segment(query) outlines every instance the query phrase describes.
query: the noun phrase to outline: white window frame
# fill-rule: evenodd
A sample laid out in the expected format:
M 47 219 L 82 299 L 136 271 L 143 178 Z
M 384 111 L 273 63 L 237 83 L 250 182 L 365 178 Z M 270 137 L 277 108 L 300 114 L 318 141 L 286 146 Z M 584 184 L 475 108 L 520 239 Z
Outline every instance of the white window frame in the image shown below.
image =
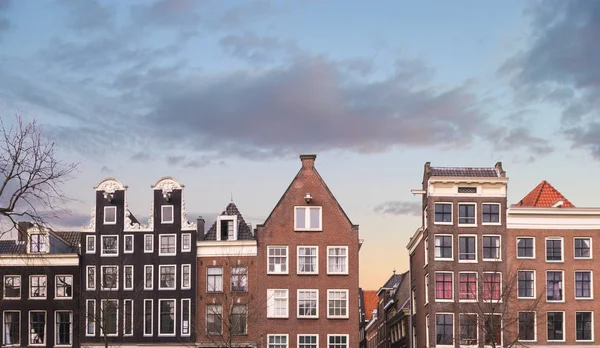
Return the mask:
M 87 337 L 95 337 L 96 335 L 96 304 L 96 300 L 94 299 L 86 299 L 85 302 L 85 329 L 84 327 L 85 334 L 83 334 Z M 91 322 L 93 329 L 93 333 L 89 335 L 87 329 L 90 323 L 88 314 L 89 312 L 89 306 L 90 302 L 93 303 L 93 315 L 92 322 Z
M 435 302 L 445 302 L 447 303 L 454 302 L 455 296 L 455 281 L 454 272 L 452 271 L 435 271 L 434 274 L 436 276 L 434 279 L 434 288 L 437 289 L 437 274 L 451 274 L 451 278 L 452 286 L 451 290 L 452 294 L 452 298 L 450 299 L 438 299 L 437 296 L 434 296 L 435 300 Z
M 482 225 L 486 225 L 497 226 L 502 224 L 502 212 L 501 205 L 500 203 L 492 202 L 482 202 L 481 205 L 481 223 Z M 499 222 L 484 222 L 483 219 L 483 205 L 497 205 L 498 207 Z
M 478 223 L 478 210 L 477 203 L 473 202 L 458 202 L 457 205 L 458 213 L 457 226 L 460 227 L 477 227 Z M 474 224 L 460 223 L 460 217 L 461 219 L 460 213 L 460 209 L 461 205 L 471 205 L 475 207 L 474 210 Z
M 191 320 L 193 315 L 191 311 L 191 299 L 187 298 L 189 299 L 181 299 L 180 304 L 181 313 L 180 320 L 181 318 L 180 327 L 180 335 L 183 337 L 190 337 L 191 335 L 191 326 L 192 320 Z M 183 315 L 183 309 L 187 306 L 188 310 L 188 332 L 184 334 Z M 187 305 L 185 305 L 184 302 L 187 302 Z
M 170 264 L 168 265 L 159 265 L 158 269 L 159 273 L 158 290 L 176 290 L 177 288 L 177 265 L 175 264 Z M 162 273 L 162 269 L 167 267 L 171 268 L 174 270 L 173 275 L 174 277 L 173 286 L 172 288 L 166 287 L 162 287 L 161 283 Z
M 548 263 L 564 263 L 565 258 L 564 254 L 565 248 L 564 238 L 562 237 L 546 237 L 544 241 L 545 252 L 544 261 Z M 561 260 L 549 260 L 547 259 L 548 255 L 547 250 L 547 241 L 550 240 L 560 240 L 561 242 Z
M 593 300 L 594 298 L 594 284 L 593 271 L 588 269 L 577 269 L 573 271 L 573 276 L 574 284 L 573 282 L 574 289 L 573 287 L 574 294 L 574 298 L 577 300 Z M 577 297 L 576 288 L 577 279 L 576 278 L 576 273 L 579 272 L 589 272 L 590 274 L 590 297 Z
M 88 254 L 95 254 L 96 252 L 96 236 L 94 235 L 86 235 L 86 242 L 85 246 L 86 250 L 85 253 Z M 93 250 L 91 250 L 87 247 L 90 245 L 90 240 L 94 241 L 93 242 Z
M 436 315 L 451 315 L 452 317 L 452 324 L 453 342 L 456 342 L 456 326 L 455 313 L 449 312 L 436 312 L 434 315 L 434 334 L 435 332 L 434 339 L 437 335 L 437 319 Z M 435 341 L 436 343 L 436 347 L 454 347 L 454 344 L 450 345 L 445 345 L 437 344 L 437 339 Z
M 592 310 L 578 310 L 576 311 L 575 312 L 575 328 L 577 327 L 576 321 L 578 312 L 579 313 L 591 313 L 591 339 L 589 340 L 578 340 L 577 337 L 577 333 L 575 329 L 575 343 L 576 342 L 594 342 L 595 335 L 594 324 L 594 311 Z M 564 319 L 563 322 L 564 324 Z
M 516 242 L 515 246 L 516 250 L 515 248 L 516 255 L 515 253 L 517 259 L 535 259 L 536 257 L 536 238 L 532 236 L 517 236 L 515 240 Z M 531 257 L 527 257 L 519 256 L 518 251 L 518 243 L 519 239 L 532 239 L 533 241 L 533 256 Z
M 296 296 L 297 302 L 297 309 L 297 318 L 302 319 L 318 319 L 319 317 L 319 290 L 317 289 L 297 289 L 297 298 Z M 316 293 L 316 315 L 300 315 L 300 292 L 307 292 Z
M 452 234 L 435 234 L 434 237 L 434 260 L 437 261 L 454 261 L 454 239 Z M 450 237 L 451 239 L 451 257 L 449 258 L 437 257 L 436 254 L 436 250 L 435 252 L 436 247 L 435 243 L 436 237 Z
M 119 252 L 119 235 L 101 235 L 101 246 L 100 244 L 101 250 L 101 256 L 104 257 L 118 257 L 120 253 Z M 105 238 L 116 238 L 116 254 L 106 254 L 104 250 L 104 244 L 103 242 Z
M 181 267 L 181 288 L 182 290 L 186 290 L 191 289 L 192 278 L 191 269 L 191 264 L 182 264 Z M 185 277 L 184 278 L 185 272 L 185 268 L 187 267 L 188 269 L 188 275 L 189 283 L 186 287 L 186 285 L 184 285 L 184 281 Z
M 270 347 L 270 342 L 269 344 L 270 338 L 271 337 L 286 337 L 286 348 L 289 348 L 290 344 L 289 338 L 289 334 L 268 334 L 267 337 L 267 341 L 266 348 Z
M 103 218 L 103 224 L 106 225 L 116 225 L 117 223 L 118 218 L 117 215 L 117 207 L 115 206 L 106 206 L 104 207 Z M 114 210 L 115 221 L 107 221 L 106 216 L 107 218 L 107 211 L 110 210 Z
M 517 323 L 516 321 L 517 329 L 517 341 L 520 342 L 537 342 L 537 313 L 534 311 L 518 311 L 517 314 Z M 534 324 L 534 339 L 532 340 L 522 340 L 518 338 L 519 336 L 519 322 L 518 317 L 519 313 L 535 313 L 533 314 Z
M 27 236 L 26 247 L 26 252 L 29 254 L 45 254 L 49 253 L 50 249 L 50 242 L 48 234 L 43 232 L 40 232 L 36 233 L 32 233 Z M 38 236 L 38 242 L 37 240 L 38 247 L 38 251 L 33 251 L 32 248 L 34 244 L 32 240 L 34 236 Z M 43 249 L 40 248 L 41 241 L 43 241 Z
M 546 269 L 545 272 L 546 280 L 545 287 L 547 290 L 548 272 L 560 272 L 562 275 L 561 280 L 562 278 L 562 299 L 560 300 L 548 300 L 547 297 L 547 292 L 546 295 L 546 303 L 565 303 L 566 293 L 566 283 L 565 274 L 564 270 L 550 269 Z
M 91 291 L 96 290 L 97 286 L 97 277 L 96 266 L 86 266 L 85 282 L 86 286 L 86 291 Z M 94 278 L 93 287 L 89 287 L 88 279 L 89 275 L 89 270 L 92 269 L 93 269 L 94 274 Z
M 116 333 L 112 334 L 106 334 L 107 337 L 117 337 L 119 334 L 119 300 L 117 299 L 102 299 L 101 302 L 100 314 L 100 318 L 101 322 L 103 322 L 104 310 L 105 303 L 109 301 L 117 303 L 116 308 Z M 104 330 L 102 326 L 100 326 L 100 335 L 103 336 L 104 334 Z
M 152 234 L 145 234 L 144 237 L 144 253 L 153 253 L 154 251 L 154 235 Z M 148 236 L 151 240 L 151 245 L 152 247 L 149 251 L 146 247 L 147 244 L 146 244 Z
M 119 266 L 117 265 L 101 265 L 100 268 L 101 268 L 100 277 L 100 290 L 105 291 L 118 291 L 119 287 Z M 103 274 L 104 274 L 103 270 L 106 268 L 111 268 L 113 267 L 117 269 L 115 280 L 116 280 L 116 287 L 112 288 L 106 288 L 104 287 L 104 283 Z
M 172 205 L 161 205 L 161 224 L 173 224 L 175 220 L 174 213 L 174 206 Z M 171 220 L 167 220 L 166 221 L 164 211 L 165 213 L 165 208 L 170 208 L 171 212 L 171 216 L 172 218 Z
M 537 285 L 536 281 L 537 281 L 536 277 L 537 275 L 535 270 L 529 269 L 518 269 L 517 272 L 517 299 L 521 299 L 528 300 L 535 299 L 537 295 Z M 533 290 L 532 294 L 534 294 L 530 297 L 523 297 L 519 296 L 518 287 L 519 289 L 519 281 L 518 276 L 519 272 L 532 272 L 533 274 Z
M 22 336 L 22 331 L 21 329 L 22 325 L 22 321 L 21 310 L 13 309 L 2 310 L 2 329 L 3 333 L 2 336 L 2 345 L 5 346 L 13 346 L 22 347 L 23 343 Z M 5 316 L 7 312 L 10 313 L 18 313 L 19 319 L 19 326 L 18 324 L 19 332 L 19 343 L 17 344 L 13 344 L 7 345 L 6 342 L 6 320 Z
M 451 202 L 434 202 L 433 218 L 434 225 L 453 225 L 454 211 L 454 204 Z M 435 206 L 437 205 L 450 205 L 451 209 L 450 208 L 450 213 L 451 221 L 449 222 L 437 222 L 435 219 Z
M 459 234 L 458 237 L 457 249 L 458 251 L 457 256 L 458 254 L 458 262 L 461 263 L 478 263 L 478 235 L 474 234 Z M 460 249 L 460 242 L 461 238 L 474 238 L 475 242 L 474 246 L 475 250 L 475 259 L 473 260 L 461 260 L 460 257 L 461 254 Z
M 216 239 L 217 241 L 221 241 L 221 222 L 224 221 L 233 221 L 233 239 L 227 239 L 233 241 L 238 240 L 238 224 L 237 215 L 221 215 L 217 217 L 216 232 Z
M 233 292 L 242 292 L 240 293 L 248 292 L 249 286 L 248 267 L 244 265 L 235 265 L 230 268 L 230 291 Z M 234 276 L 240 277 L 238 276 L 241 274 L 245 274 L 245 289 L 243 290 L 234 289 L 235 285 L 233 282 L 234 280 Z M 236 268 L 245 270 L 245 273 L 234 273 L 234 269 L 236 269 Z
M 347 289 L 328 289 L 327 292 L 327 318 L 330 319 L 348 319 L 349 317 L 349 301 L 350 303 L 349 290 Z M 338 316 L 334 315 L 330 315 L 329 310 L 329 303 L 332 291 L 333 292 L 345 292 L 346 294 L 346 315 L 342 315 Z
M 349 335 L 347 334 L 328 334 L 327 337 L 327 347 L 329 348 L 330 337 L 346 337 L 346 347 L 344 348 L 350 348 L 350 344 Z
M 168 233 L 170 234 L 160 234 L 159 237 L 159 256 L 176 256 L 177 254 L 177 236 L 176 234 L 172 234 Z M 173 237 L 174 241 L 174 252 L 172 253 L 163 252 L 162 249 L 162 237 Z
M 593 239 L 594 238 L 590 237 L 576 236 L 578 237 L 573 237 L 573 255 L 574 259 L 579 260 L 589 260 L 593 259 Z M 575 251 L 575 240 L 577 240 L 578 239 L 588 239 L 590 243 L 590 256 L 588 257 L 577 257 Z
M 172 337 L 176 336 L 177 332 L 177 305 L 176 307 L 177 300 L 173 298 L 174 299 L 158 299 L 158 336 L 161 337 Z M 173 323 L 174 327 L 173 329 L 173 333 L 162 333 L 161 330 L 161 317 L 162 317 L 160 312 L 161 310 L 161 303 L 167 301 L 173 302 Z
M 28 337 L 27 341 L 30 347 L 31 346 L 46 346 L 48 343 L 48 320 L 47 311 L 45 310 L 29 310 L 28 313 Z M 31 326 L 31 314 L 33 313 L 44 313 L 44 343 L 40 344 L 35 344 L 31 343 L 31 335 L 32 331 Z
M 426 346 L 424 347 L 430 347 L 430 343 L 429 345 L 430 339 L 429 340 L 430 330 L 430 315 L 428 314 L 426 314 L 426 337 L 425 342 L 426 340 Z M 416 345 L 414 341 L 413 343 L 413 347 L 416 347 Z M 413 340 L 416 341 L 415 337 L 413 335 Z M 417 331 L 415 330 L 409 330 L 415 332 Z
M 501 235 L 493 234 L 485 234 L 481 236 L 482 240 L 482 261 L 491 262 L 501 262 L 503 258 L 502 251 L 502 237 Z M 484 254 L 483 249 L 485 246 L 484 240 L 483 242 L 484 237 L 498 237 L 499 242 L 499 246 L 498 249 L 499 253 L 498 258 L 485 258 L 485 252 Z
M 182 234 L 181 235 L 181 252 L 191 252 L 192 246 L 192 238 L 191 233 L 184 233 Z M 185 244 L 184 242 L 185 238 L 189 238 L 189 248 L 185 248 Z
M 143 323 L 143 327 L 142 331 L 144 337 L 152 337 L 153 335 L 153 325 L 154 321 L 153 310 L 153 299 L 144 299 L 143 304 L 143 315 L 144 315 L 142 323 Z M 149 302 L 150 304 L 150 332 L 148 333 L 145 331 L 146 327 L 146 314 L 147 316 L 146 307 L 146 303 Z
M 134 249 L 135 249 L 134 243 L 135 239 L 134 240 L 134 235 L 130 234 L 128 235 L 124 235 L 123 244 L 124 251 L 122 252 L 125 254 L 130 254 L 134 253 Z M 127 250 L 127 239 L 128 239 L 131 238 L 131 250 Z
M 339 245 L 335 246 L 327 246 L 327 274 L 330 275 L 348 275 L 349 273 L 349 263 L 350 259 L 349 254 L 349 247 L 347 246 L 342 246 Z M 345 249 L 346 251 L 346 267 L 345 271 L 337 272 L 331 271 L 329 270 L 330 254 L 331 249 L 339 249 L 337 248 Z
M 425 291 L 425 295 L 424 293 L 425 300 L 424 304 L 427 305 L 429 302 L 429 273 L 427 273 L 424 275 Z
M 222 304 L 208 303 L 205 305 L 206 311 L 205 321 L 206 325 L 206 336 L 219 336 L 223 334 L 223 306 Z M 209 320 L 209 315 L 214 315 L 218 319 L 220 323 L 219 323 L 221 327 L 219 332 L 208 330 L 210 329 L 208 324 Z
M 318 246 L 308 245 L 298 245 L 297 248 L 297 274 L 302 275 L 315 275 L 319 274 L 319 248 Z M 303 255 L 300 255 L 300 249 L 302 248 L 304 249 L 309 248 L 316 249 L 316 253 L 315 258 L 316 256 L 315 267 L 315 271 L 313 272 L 301 271 L 300 266 L 300 257 L 307 257 Z
M 503 347 L 504 347 L 504 334 L 505 328 L 503 324 L 503 321 L 502 314 L 496 313 L 484 313 L 483 316 L 483 323 L 485 326 L 485 320 L 487 316 L 496 316 L 500 317 L 500 338 L 501 340 L 499 345 L 496 346 Z M 484 347 L 492 347 L 492 345 L 485 345 L 485 336 L 484 334 L 484 339 L 482 343 L 484 344 Z M 517 323 L 518 325 L 518 320 Z
M 6 300 L 18 300 L 22 298 L 23 294 L 23 280 L 21 275 L 10 274 L 6 274 L 3 278 L 3 299 Z M 18 277 L 20 285 L 19 290 L 19 297 L 7 297 L 6 294 L 6 278 L 8 277 Z
M 424 256 L 425 260 L 424 261 L 424 266 L 422 267 L 426 267 L 428 264 L 429 250 L 428 243 L 429 239 L 428 237 L 424 239 Z
M 286 244 L 286 246 L 276 245 L 269 245 L 271 246 L 267 246 L 267 274 L 289 274 L 289 259 L 290 257 L 289 252 L 289 248 Z M 269 258 L 271 257 L 270 252 L 271 250 L 275 249 L 279 249 L 281 248 L 285 248 L 286 252 L 286 261 L 285 266 L 286 264 L 286 270 L 284 271 L 270 271 L 269 268 L 270 263 L 269 262 Z
M 123 336 L 126 337 L 130 337 L 134 335 L 134 300 L 132 299 L 123 299 Z M 131 304 L 131 333 L 127 333 L 126 328 L 126 303 L 127 303 L 130 302 Z
M 300 347 L 300 337 L 316 337 L 316 348 L 320 347 L 319 346 L 319 334 L 303 334 L 299 333 L 298 335 L 297 333 L 297 347 Z
M 222 293 L 224 290 L 225 285 L 224 280 L 224 271 L 222 266 L 207 266 L 206 269 L 206 292 L 209 293 Z M 220 275 L 221 279 L 221 287 L 220 289 L 216 289 L 216 281 L 213 285 L 212 291 L 209 287 L 209 277 L 215 277 L 218 275 L 214 274 L 209 274 L 209 269 L 220 269 L 221 271 Z
M 55 274 L 54 296 L 55 294 L 54 299 L 57 300 L 64 300 L 73 299 L 74 292 L 75 290 L 74 283 L 74 279 L 73 275 L 69 274 Z M 71 296 L 59 297 L 58 294 L 58 277 L 67 277 L 65 278 L 66 280 L 69 276 L 71 279 Z
M 47 299 L 48 293 L 48 279 L 47 275 L 41 274 L 34 274 L 29 276 L 29 294 L 28 299 L 35 300 Z M 33 296 L 32 293 L 32 287 L 33 283 L 32 281 L 32 277 L 42 277 L 46 279 L 46 282 L 45 289 L 46 287 L 45 296 Z
M 503 303 L 503 273 L 498 270 L 499 271 L 496 271 L 482 272 L 481 287 L 482 285 L 482 299 L 484 303 Z M 484 292 L 485 291 L 483 287 L 485 287 L 486 286 L 485 277 L 486 274 L 498 274 L 500 275 L 499 294 L 499 298 L 498 300 L 490 299 L 485 299 Z
M 267 318 L 289 318 L 289 289 L 267 289 Z M 285 299 L 286 303 L 286 311 L 285 315 L 275 315 L 275 291 L 284 291 L 286 295 L 285 298 L 277 298 L 282 300 Z
M 144 265 L 144 290 L 153 290 L 154 280 L 154 265 Z M 148 270 L 149 269 L 150 269 L 151 279 L 151 286 L 149 287 L 147 287 L 146 282 L 146 277 Z
M 73 329 L 74 323 L 75 325 L 74 320 L 73 311 L 67 310 L 56 310 L 54 316 L 54 337 L 55 347 L 70 347 L 73 345 L 74 341 Z M 58 322 L 57 318 L 59 313 L 69 313 L 70 315 L 70 344 L 58 344 L 58 338 L 57 340 L 58 330 Z
M 123 268 L 123 290 L 126 291 L 130 291 L 134 289 L 134 266 L 132 265 L 124 265 Z M 126 277 L 127 271 L 126 271 L 129 267 L 131 270 L 131 274 L 132 278 L 131 287 L 127 287 Z
M 475 271 L 461 271 L 459 272 L 458 273 L 458 277 L 457 281 L 459 289 L 457 298 L 460 303 L 473 303 L 478 302 L 479 298 L 479 281 L 480 281 L 479 277 L 479 273 Z M 460 296 L 460 275 L 463 274 L 474 274 L 475 276 L 476 283 L 475 290 L 475 299 L 461 299 Z
M 562 324 L 563 339 L 561 340 L 551 340 L 548 338 L 548 334 L 547 325 L 546 326 L 546 336 L 547 342 L 566 342 L 566 338 L 567 334 L 566 329 L 566 320 L 565 311 L 557 310 L 550 310 L 546 311 L 546 318 L 545 320 L 547 324 L 548 318 L 548 313 L 552 312 L 555 313 L 562 313 L 563 317 Z
M 311 231 L 323 231 L 322 220 L 322 206 L 294 206 L 294 231 L 302 231 L 306 232 Z M 311 228 L 310 225 L 311 221 L 310 214 L 310 209 L 319 209 L 319 228 Z M 297 228 L 297 216 L 296 211 L 299 209 L 305 209 L 305 228 Z
M 479 333 L 480 329 L 479 322 L 479 317 L 478 313 L 474 313 L 471 312 L 467 313 L 459 313 L 458 330 L 454 330 L 455 332 L 458 331 L 458 337 L 454 339 L 458 342 L 460 347 L 477 347 L 477 343 L 476 345 L 465 345 L 461 344 L 462 337 L 460 324 L 461 324 L 461 316 L 464 315 L 475 315 L 476 317 L 475 327 L 476 335 L 476 342 L 479 342 Z

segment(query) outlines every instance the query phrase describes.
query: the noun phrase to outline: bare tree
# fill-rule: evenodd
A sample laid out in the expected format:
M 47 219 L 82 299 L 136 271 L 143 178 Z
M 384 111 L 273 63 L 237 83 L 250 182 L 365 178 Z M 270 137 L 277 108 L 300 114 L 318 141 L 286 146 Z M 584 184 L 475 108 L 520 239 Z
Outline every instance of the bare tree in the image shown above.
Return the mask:
M 62 207 L 67 198 L 61 187 L 78 165 L 77 163 L 66 163 L 58 159 L 55 149 L 55 143 L 44 138 L 42 128 L 36 121 L 24 122 L 19 112 L 13 124 L 8 127 L 0 117 L 0 218 L 6 218 L 0 231 L 0 238 L 5 234 L 17 229 L 18 220 L 26 219 L 40 226 L 48 226 L 49 219 L 57 218 L 65 211 Z

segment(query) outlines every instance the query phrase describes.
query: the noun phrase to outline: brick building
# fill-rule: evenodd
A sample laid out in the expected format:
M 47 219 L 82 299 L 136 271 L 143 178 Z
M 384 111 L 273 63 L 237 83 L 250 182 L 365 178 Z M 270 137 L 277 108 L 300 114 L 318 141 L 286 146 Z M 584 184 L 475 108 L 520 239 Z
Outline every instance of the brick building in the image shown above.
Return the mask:
M 265 299 L 261 323 L 266 331 L 261 338 L 261 346 L 272 348 L 285 348 L 289 347 L 308 348 L 324 347 L 335 348 L 359 347 L 358 281 L 359 277 L 358 261 L 359 245 L 358 227 L 351 222 L 315 168 L 315 155 L 301 155 L 301 168 L 265 222 L 257 227 L 259 296 Z

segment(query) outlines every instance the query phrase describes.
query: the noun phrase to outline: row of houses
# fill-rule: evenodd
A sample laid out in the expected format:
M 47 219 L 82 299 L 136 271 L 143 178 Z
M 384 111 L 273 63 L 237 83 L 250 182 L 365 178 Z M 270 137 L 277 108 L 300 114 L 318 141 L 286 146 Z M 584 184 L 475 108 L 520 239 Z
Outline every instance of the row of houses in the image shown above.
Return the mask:
M 126 186 L 113 178 L 104 179 L 94 187 L 95 201 L 90 223 L 79 231 L 63 232 L 20 223 L 17 241 L 0 241 L 0 264 L 2 325 L 0 331 L 3 346 L 77 347 L 96 346 L 117 346 L 121 347 L 160 346 L 306 348 L 345 348 L 358 345 L 359 310 L 358 255 L 361 244 L 358 227 L 351 222 L 315 168 L 316 155 L 302 155 L 300 169 L 264 223 L 252 228 L 232 201 L 209 227 L 204 220 L 187 221 L 183 184 L 171 177 L 162 178 L 151 187 L 153 194 L 149 222 L 141 223 L 129 210 Z

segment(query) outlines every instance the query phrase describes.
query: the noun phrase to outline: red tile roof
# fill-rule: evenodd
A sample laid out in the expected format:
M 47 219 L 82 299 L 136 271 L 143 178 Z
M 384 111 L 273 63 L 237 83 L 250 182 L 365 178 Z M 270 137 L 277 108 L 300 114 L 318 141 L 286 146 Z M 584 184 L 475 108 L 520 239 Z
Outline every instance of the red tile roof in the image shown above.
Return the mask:
M 554 206 L 557 202 L 562 201 L 562 207 L 574 207 L 574 205 L 557 190 L 549 183 L 544 180 L 538 185 L 530 192 L 519 202 L 514 206 L 533 207 L 550 207 Z
M 363 297 L 365 309 L 365 318 L 366 320 L 370 320 L 372 316 L 374 308 L 375 309 L 377 309 L 379 298 L 377 295 L 377 290 L 363 290 Z

